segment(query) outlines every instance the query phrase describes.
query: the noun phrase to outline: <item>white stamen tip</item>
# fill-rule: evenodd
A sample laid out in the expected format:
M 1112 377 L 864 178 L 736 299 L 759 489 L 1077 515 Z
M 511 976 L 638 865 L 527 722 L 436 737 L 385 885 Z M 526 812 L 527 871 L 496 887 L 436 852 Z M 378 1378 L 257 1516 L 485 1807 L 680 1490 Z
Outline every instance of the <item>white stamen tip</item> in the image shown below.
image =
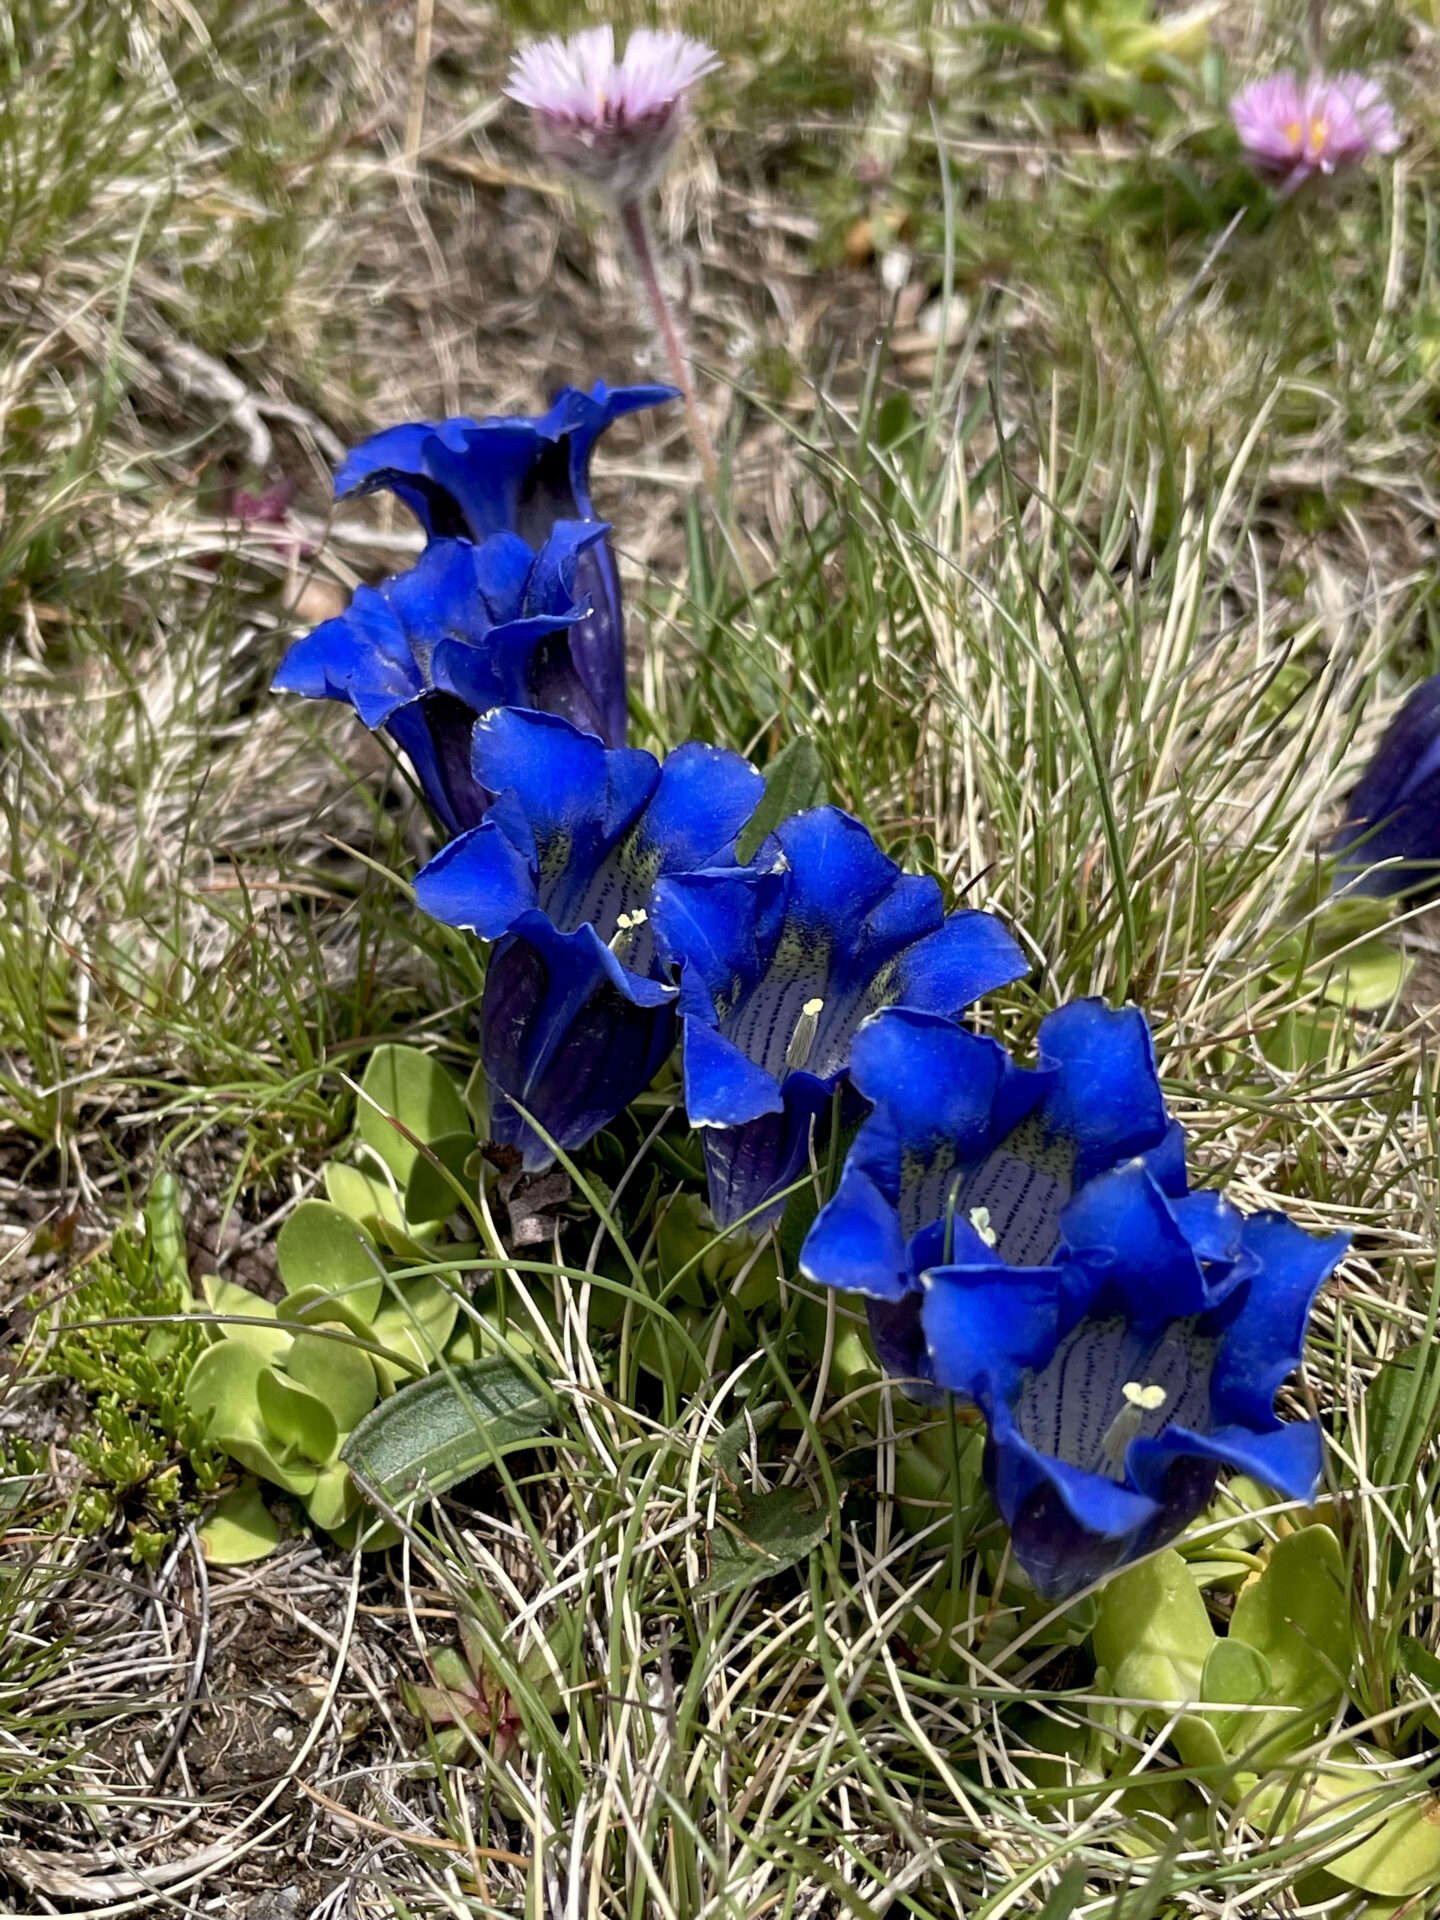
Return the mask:
M 1168 1397 L 1166 1389 L 1157 1384 L 1146 1385 L 1138 1382 L 1126 1382 L 1123 1387 L 1124 1397 L 1129 1404 L 1145 1412 L 1156 1412 L 1164 1406 Z
M 804 1003 L 802 1012 L 805 1016 L 813 1018 L 818 1016 L 823 1011 L 824 1003 L 822 998 L 814 997 Z
M 996 1247 L 998 1236 L 991 1224 L 989 1209 L 983 1206 L 979 1206 L 970 1210 L 969 1219 L 972 1226 L 981 1240 L 990 1248 Z

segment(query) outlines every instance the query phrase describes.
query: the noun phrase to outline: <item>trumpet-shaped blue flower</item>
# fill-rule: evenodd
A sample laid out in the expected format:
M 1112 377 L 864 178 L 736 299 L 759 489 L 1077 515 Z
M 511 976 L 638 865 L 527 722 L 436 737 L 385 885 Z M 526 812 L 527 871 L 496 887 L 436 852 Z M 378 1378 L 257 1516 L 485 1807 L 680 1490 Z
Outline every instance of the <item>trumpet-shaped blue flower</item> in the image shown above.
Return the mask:
M 1345 1235 L 1315 1239 L 1272 1212 L 1245 1217 L 1218 1193 L 1186 1191 L 1181 1133 L 1165 1116 L 1142 1015 L 1081 1000 L 1042 1023 L 1039 1072 L 1017 1069 L 1000 1047 L 905 1009 L 879 1014 L 856 1039 L 854 1074 L 876 1106 L 857 1139 L 835 1198 L 820 1216 L 801 1256 L 804 1272 L 870 1296 L 881 1358 L 975 1402 L 987 1420 L 985 1478 L 1012 1535 L 1014 1555 L 1041 1593 L 1059 1600 L 1178 1534 L 1208 1503 L 1220 1467 L 1238 1468 L 1293 1499 L 1312 1498 L 1322 1460 L 1318 1427 L 1276 1418 L 1274 1395 L 1299 1360 L 1312 1297 L 1345 1250 Z
M 1242 1471 L 1293 1500 L 1312 1501 L 1321 1472 L 1321 1432 L 1314 1421 L 1282 1423 L 1274 1412 L 1275 1393 L 1300 1362 L 1311 1303 L 1346 1248 L 1346 1235 L 1313 1238 L 1273 1211 L 1244 1217 L 1217 1192 L 1169 1198 L 1141 1161 L 1091 1180 L 1061 1211 L 1062 1246 L 1052 1266 L 1009 1268 L 996 1255 L 926 1272 L 923 1333 L 936 1382 L 976 1402 L 987 1420 L 985 1475 L 992 1497 L 1010 1528 L 1015 1557 L 1041 1593 L 1060 1600 L 1176 1535 L 1208 1505 L 1220 1467 Z
M 384 728 L 406 752 L 436 815 L 451 834 L 477 825 L 491 796 L 478 787 L 471 768 L 470 737 L 476 715 L 500 704 L 559 712 L 583 728 L 598 732 L 599 721 L 570 653 L 569 636 L 587 614 L 576 598 L 578 572 L 603 536 L 603 525 L 570 521 L 556 524 L 537 555 L 516 533 L 495 533 L 478 545 L 453 537 L 433 540 L 412 569 L 375 587 L 359 586 L 348 609 L 292 644 L 275 675 L 273 687 L 315 698 L 347 699 L 370 729 Z
M 875 1009 L 897 1003 L 951 1015 L 1028 970 L 1020 950 L 993 915 L 971 910 L 946 916 L 936 880 L 904 874 L 877 846 L 861 823 L 832 806 L 793 815 L 746 870 L 678 873 L 657 885 L 654 902 L 655 936 L 663 959 L 680 967 L 685 1103 L 692 1124 L 703 1129 L 711 1207 L 718 1224 L 727 1228 L 748 1215 L 760 1227 L 779 1213 L 782 1195 L 807 1164 L 811 1127 L 845 1077 L 857 1028 Z
M 1440 678 L 1438 674 L 1414 689 L 1392 721 L 1346 807 L 1346 818 L 1333 844 L 1338 852 L 1353 849 L 1349 860 L 1340 863 L 1336 877 L 1337 890 L 1362 895 L 1381 896 L 1434 890 L 1440 883 Z
M 601 381 L 589 393 L 566 386 L 545 414 L 409 423 L 381 431 L 350 453 L 336 476 L 337 497 L 388 489 L 406 503 L 431 539 L 463 538 L 480 545 L 499 533 L 516 534 L 532 548 L 541 549 L 560 521 L 594 521 L 588 470 L 595 442 L 618 417 L 675 398 L 675 388 L 645 385 L 610 389 Z M 582 612 L 569 631 L 569 658 L 584 693 L 586 711 L 547 704 L 612 746 L 624 745 L 626 722 L 624 637 L 619 579 L 609 541 L 600 536 L 580 550 L 573 588 Z
M 851 1079 L 874 1108 L 851 1146 L 835 1196 L 820 1212 L 801 1251 L 801 1268 L 809 1278 L 866 1297 L 876 1350 L 889 1373 L 923 1383 L 931 1377 L 920 1327 L 921 1275 L 928 1268 L 993 1245 L 1008 1266 L 1047 1265 L 1060 1245 L 1060 1209 L 1086 1181 L 1136 1155 L 1148 1154 L 1165 1192 L 1184 1194 L 1183 1139 L 1167 1118 L 1147 1025 L 1138 1009 L 1111 1010 L 1097 1000 L 1080 1000 L 1049 1014 L 1039 1026 L 1039 1070 L 1020 1069 L 997 1042 L 968 1033 L 948 1019 L 898 1008 L 880 1013 L 858 1032 L 852 1046 Z
M 482 716 L 474 728 L 473 763 L 477 783 L 499 795 L 481 824 L 444 848 L 416 877 L 419 904 L 438 919 L 498 942 L 490 957 L 481 1012 L 482 1058 L 493 1089 L 507 1097 L 492 1104 L 493 1137 L 521 1149 L 527 1169 L 549 1165 L 553 1152 L 526 1116 L 565 1151 L 580 1147 L 644 1089 L 674 1045 L 676 988 L 660 977 L 650 915 L 653 888 L 661 875 L 731 859 L 734 840 L 764 791 L 760 775 L 739 755 L 691 742 L 660 763 L 641 750 L 611 749 L 556 718 L 502 708 Z

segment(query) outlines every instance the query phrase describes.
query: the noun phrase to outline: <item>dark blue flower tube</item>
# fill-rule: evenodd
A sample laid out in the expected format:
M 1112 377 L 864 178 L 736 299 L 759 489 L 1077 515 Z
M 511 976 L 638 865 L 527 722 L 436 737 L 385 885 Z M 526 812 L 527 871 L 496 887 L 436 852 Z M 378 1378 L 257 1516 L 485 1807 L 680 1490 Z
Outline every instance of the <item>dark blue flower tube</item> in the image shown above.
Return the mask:
M 691 742 L 660 763 L 641 750 L 612 749 L 554 717 L 498 708 L 475 723 L 473 749 L 474 778 L 498 796 L 482 823 L 447 846 L 416 877 L 419 904 L 438 919 L 494 940 L 481 1011 L 482 1058 L 493 1089 L 493 1138 L 519 1148 L 529 1170 L 548 1166 L 554 1155 L 540 1131 L 566 1152 L 580 1147 L 645 1088 L 674 1045 L 677 989 L 661 977 L 651 922 L 652 893 L 660 876 L 731 859 L 735 837 L 759 801 L 764 781 L 739 755 Z
M 1207 1505 L 1220 1467 L 1240 1469 L 1297 1501 L 1312 1498 L 1321 1466 L 1319 1428 L 1276 1418 L 1274 1396 L 1299 1361 L 1313 1295 L 1343 1254 L 1347 1236 L 1310 1237 L 1273 1212 L 1245 1217 L 1218 1193 L 1186 1191 L 1181 1130 L 1166 1120 L 1143 1016 L 1084 1000 L 1059 1009 L 1042 1024 L 1039 1072 L 1017 1069 L 999 1046 L 903 1009 L 881 1014 L 856 1037 L 854 1074 L 876 1106 L 856 1142 L 835 1198 L 816 1221 L 800 1261 L 809 1276 L 868 1296 L 883 1364 L 970 1399 L 987 1418 L 985 1475 L 1020 1564 L 1042 1595 L 1059 1600 L 1177 1535 Z
M 712 1213 L 723 1228 L 746 1218 L 759 1230 L 779 1214 L 783 1194 L 807 1165 L 812 1126 L 846 1076 L 856 1029 L 875 1009 L 897 1003 L 951 1015 L 1029 970 L 1020 949 L 994 916 L 974 910 L 946 915 L 936 880 L 905 874 L 878 848 L 864 825 L 834 807 L 822 807 L 795 815 L 784 823 L 748 869 L 675 875 L 657 885 L 653 907 L 656 942 L 665 961 L 680 967 L 686 1109 L 692 1125 L 703 1129 Z
M 516 534 L 532 548 L 542 548 L 559 521 L 596 522 L 590 496 L 589 467 L 594 444 L 618 417 L 676 398 L 676 389 L 658 384 L 610 389 L 601 381 L 589 393 L 566 386 L 542 416 L 497 416 L 404 424 L 380 432 L 349 454 L 335 480 L 339 498 L 387 488 L 404 501 L 433 539 L 463 538 L 478 544 L 501 532 Z M 583 612 L 569 630 L 568 659 L 583 689 L 588 718 L 550 701 L 535 702 L 545 711 L 560 711 L 610 746 L 624 745 L 626 728 L 625 657 L 620 585 L 613 555 L 604 529 L 581 553 L 573 586 Z
M 359 587 L 346 613 L 324 623 L 291 645 L 273 679 L 275 689 L 349 702 L 367 727 L 386 730 L 411 759 L 426 799 L 451 834 L 477 825 L 491 796 L 477 784 L 471 767 L 470 736 L 477 714 L 503 704 L 558 712 L 584 730 L 599 732 L 600 720 L 569 653 L 569 636 L 586 615 L 577 597 L 578 570 L 605 533 L 600 524 L 567 521 L 555 525 L 537 554 L 515 533 L 494 534 L 479 545 L 460 539 L 434 539 L 410 570 L 373 588 Z
M 1347 804 L 1345 819 L 1333 843 L 1335 851 L 1351 853 L 1337 868 L 1335 890 L 1378 897 L 1434 891 L 1440 884 L 1440 678 L 1438 674 L 1414 689 L 1390 725 Z

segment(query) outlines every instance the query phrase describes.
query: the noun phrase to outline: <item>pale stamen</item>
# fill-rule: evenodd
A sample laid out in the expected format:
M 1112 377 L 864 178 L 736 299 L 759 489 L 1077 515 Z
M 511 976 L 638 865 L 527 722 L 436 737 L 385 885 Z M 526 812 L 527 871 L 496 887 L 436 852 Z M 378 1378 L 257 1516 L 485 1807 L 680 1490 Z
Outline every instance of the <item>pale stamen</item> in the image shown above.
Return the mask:
M 617 916 L 616 931 L 611 937 L 608 943 L 610 951 L 618 957 L 628 950 L 633 937 L 648 919 L 647 911 L 641 907 L 631 912 L 622 912 Z
M 806 1065 L 816 1037 L 819 1017 L 824 1007 L 823 998 L 815 997 L 805 1002 L 785 1053 L 785 1063 L 789 1069 L 798 1071 Z
M 1147 1414 L 1163 1409 L 1168 1397 L 1166 1389 L 1158 1384 L 1146 1384 L 1132 1381 L 1125 1383 L 1122 1389 L 1125 1404 L 1113 1419 L 1100 1444 L 1100 1453 L 1106 1463 L 1115 1471 L 1123 1471 L 1128 1445 L 1139 1431 Z
M 998 1235 L 991 1224 L 991 1217 L 988 1207 L 978 1206 L 971 1210 L 969 1215 L 970 1223 L 986 1246 L 992 1248 L 996 1247 Z

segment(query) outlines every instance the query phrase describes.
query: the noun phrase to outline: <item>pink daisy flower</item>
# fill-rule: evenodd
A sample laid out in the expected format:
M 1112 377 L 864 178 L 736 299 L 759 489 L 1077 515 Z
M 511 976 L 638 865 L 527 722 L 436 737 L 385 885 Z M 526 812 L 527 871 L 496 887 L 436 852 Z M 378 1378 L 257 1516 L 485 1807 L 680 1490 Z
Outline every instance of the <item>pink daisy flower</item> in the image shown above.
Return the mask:
M 613 28 L 608 25 L 580 32 L 567 40 L 554 36 L 527 45 L 514 57 L 505 93 L 532 111 L 539 146 L 545 156 L 622 204 L 635 201 L 658 178 L 687 117 L 687 97 L 694 84 L 721 64 L 713 48 L 679 32 L 638 29 L 631 34 L 622 60 L 616 61 Z
M 1331 173 L 1360 161 L 1371 152 L 1391 153 L 1401 144 L 1394 112 L 1376 83 L 1353 71 L 1330 77 L 1316 73 L 1302 80 L 1296 73 L 1283 72 L 1247 85 L 1232 101 L 1231 112 L 1240 140 L 1253 164 L 1265 171 L 1284 176 L 1285 191 L 1291 191 L 1313 172 Z

